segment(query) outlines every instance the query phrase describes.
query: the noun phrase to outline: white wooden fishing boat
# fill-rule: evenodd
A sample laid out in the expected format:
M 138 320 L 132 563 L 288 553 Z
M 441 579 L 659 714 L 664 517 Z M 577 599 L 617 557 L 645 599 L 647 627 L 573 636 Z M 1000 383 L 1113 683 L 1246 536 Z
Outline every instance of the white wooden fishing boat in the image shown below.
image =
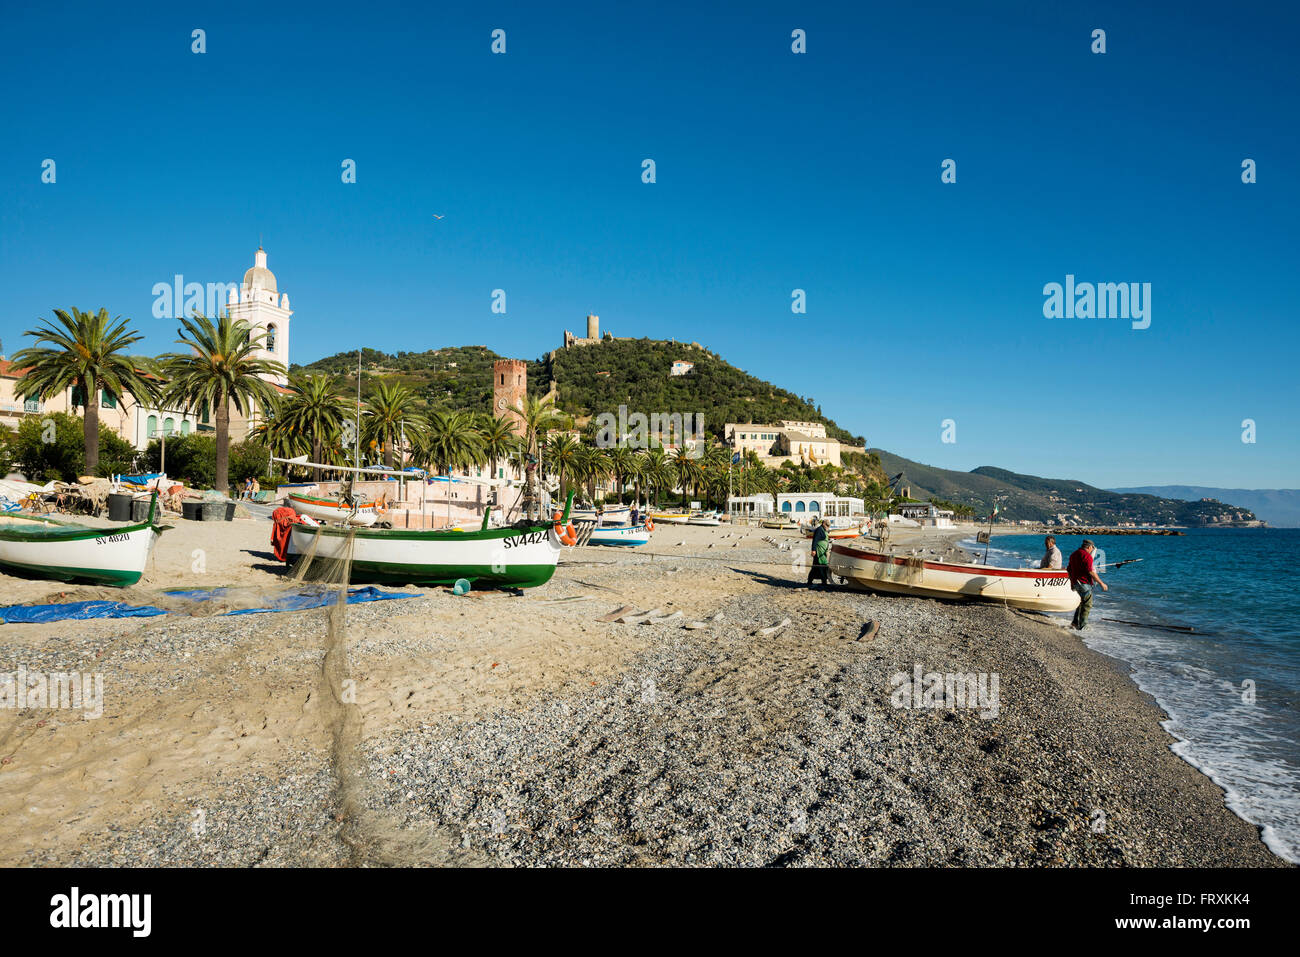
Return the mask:
M 380 515 L 378 503 L 368 501 L 350 505 L 338 497 L 326 497 L 305 493 L 295 493 L 287 494 L 287 503 L 299 514 L 306 515 L 318 521 L 359 526 L 372 526 Z
M 612 526 L 603 526 L 593 529 L 587 541 L 592 545 L 617 546 L 638 546 L 647 544 L 650 539 L 650 532 L 643 522 L 636 525 Z
M 863 531 L 862 525 L 856 521 L 851 523 L 844 521 L 838 522 L 832 518 L 827 524 L 827 534 L 833 540 L 845 540 L 859 537 Z M 798 526 L 805 538 L 812 538 L 816 528 L 810 524 Z
M 689 513 L 675 512 L 650 512 L 651 517 L 656 523 L 673 524 L 687 524 L 690 517 Z
M 917 557 L 886 554 L 853 542 L 834 542 L 831 547 L 829 562 L 831 574 L 847 579 L 850 585 L 874 591 L 924 597 L 995 602 L 1030 610 L 1049 612 L 1072 612 L 1079 604 L 1079 596 L 1070 586 L 1066 570 L 1052 569 L 1015 569 L 969 563 L 927 560 Z
M 120 587 L 134 585 L 140 580 L 157 538 L 167 527 L 154 525 L 157 503 L 156 493 L 151 500 L 148 516 L 144 522 L 104 527 L 93 527 L 42 516 L 8 513 L 0 515 L 0 569 L 6 573 L 73 582 L 83 582 Z
M 569 507 L 552 522 L 525 523 L 499 528 L 490 527 L 488 511 L 481 528 L 472 531 L 450 530 L 385 529 L 296 524 L 291 529 L 288 561 L 292 563 L 302 556 L 312 555 L 312 561 L 351 559 L 349 580 L 354 583 L 397 583 L 421 585 L 450 585 L 463 578 L 476 587 L 537 587 L 552 578 L 562 547 L 576 543 L 576 532 L 568 521 Z
M 701 526 L 719 526 L 723 523 L 715 513 L 708 512 L 697 512 L 688 517 L 686 524 Z
M 799 527 L 796 522 L 789 518 L 781 515 L 772 515 L 762 520 L 761 527 L 771 529 L 793 529 Z
M 630 506 L 623 505 L 604 507 L 600 513 L 599 520 L 602 525 L 623 525 L 628 523 L 630 519 Z M 576 522 L 597 522 L 597 509 L 591 509 L 574 509 L 571 514 L 571 519 Z

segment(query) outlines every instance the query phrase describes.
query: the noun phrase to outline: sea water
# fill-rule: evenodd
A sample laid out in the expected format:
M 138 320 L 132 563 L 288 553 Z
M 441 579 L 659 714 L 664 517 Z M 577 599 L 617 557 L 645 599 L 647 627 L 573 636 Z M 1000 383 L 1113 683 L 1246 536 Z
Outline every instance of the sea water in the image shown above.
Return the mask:
M 1183 536 L 1091 536 L 1108 564 L 1138 557 L 1142 562 L 1099 571 L 1110 592 L 1095 591 L 1091 617 L 1082 637 L 1089 647 L 1130 664 L 1137 685 L 1155 698 L 1170 717 L 1163 725 L 1178 739 L 1172 750 L 1214 780 L 1226 793 L 1228 806 L 1241 817 L 1259 826 L 1267 846 L 1288 861 L 1300 863 L 1300 597 L 1292 564 L 1300 560 L 1300 529 L 1188 529 Z M 1030 560 L 1036 566 L 1043 553 L 1043 534 L 993 536 L 988 563 L 1017 567 Z M 1061 535 L 1057 541 L 1065 563 L 1082 542 L 1082 535 Z M 1167 625 L 1195 629 L 1194 634 L 1142 626 Z M 962 545 L 982 558 L 985 547 L 968 540 Z

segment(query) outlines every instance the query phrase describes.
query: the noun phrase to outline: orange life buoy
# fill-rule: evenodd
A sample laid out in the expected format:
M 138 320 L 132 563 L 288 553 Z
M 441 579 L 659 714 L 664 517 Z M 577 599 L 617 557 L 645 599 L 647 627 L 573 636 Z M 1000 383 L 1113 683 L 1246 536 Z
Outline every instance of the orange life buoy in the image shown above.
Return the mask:
M 652 518 L 647 517 L 645 524 L 646 530 L 651 533 L 654 529 L 654 524 Z

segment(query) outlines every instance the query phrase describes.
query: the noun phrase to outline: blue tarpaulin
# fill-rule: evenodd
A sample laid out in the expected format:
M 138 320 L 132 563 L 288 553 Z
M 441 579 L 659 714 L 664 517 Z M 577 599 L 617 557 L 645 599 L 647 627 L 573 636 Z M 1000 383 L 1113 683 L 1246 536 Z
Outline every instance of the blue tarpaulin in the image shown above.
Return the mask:
M 78 619 L 140 617 L 149 617 L 166 614 L 164 610 L 150 606 L 134 606 L 124 602 L 104 601 L 84 601 L 78 602 L 37 605 L 19 605 L 0 608 L 0 621 L 7 623 L 39 623 Z
M 139 617 L 161 616 L 167 613 L 164 609 L 111 601 L 85 601 L 39 605 L 19 605 L 0 608 L 0 623 L 40 623 L 82 619 Z M 264 607 L 233 609 L 222 614 L 233 615 L 303 610 L 324 606 L 338 601 L 334 590 L 308 588 L 283 594 Z M 372 587 L 349 589 L 347 604 L 417 597 L 419 593 L 386 592 Z M 230 589 L 174 591 L 165 593 L 170 597 L 204 601 L 223 597 Z

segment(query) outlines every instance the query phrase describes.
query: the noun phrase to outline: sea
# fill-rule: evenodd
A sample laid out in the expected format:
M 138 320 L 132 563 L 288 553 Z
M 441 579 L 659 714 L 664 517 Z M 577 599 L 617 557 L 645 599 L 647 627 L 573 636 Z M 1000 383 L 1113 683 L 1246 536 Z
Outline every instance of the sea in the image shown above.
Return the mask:
M 1100 570 L 1110 592 L 1096 591 L 1091 616 L 1082 638 L 1089 647 L 1128 664 L 1139 687 L 1154 697 L 1170 718 L 1163 725 L 1177 739 L 1173 751 L 1215 781 L 1224 790 L 1229 808 L 1259 828 L 1270 850 L 1291 862 L 1300 864 L 1300 597 L 1293 563 L 1300 563 L 1300 529 L 1187 529 L 1183 536 L 1090 536 L 1104 555 L 1106 566 L 1132 558 L 1143 561 Z M 994 535 L 987 562 L 1016 567 L 1042 559 L 1043 535 Z M 1064 562 L 1081 543 L 1082 535 L 1058 537 Z M 962 546 L 982 557 L 985 547 L 971 539 Z

